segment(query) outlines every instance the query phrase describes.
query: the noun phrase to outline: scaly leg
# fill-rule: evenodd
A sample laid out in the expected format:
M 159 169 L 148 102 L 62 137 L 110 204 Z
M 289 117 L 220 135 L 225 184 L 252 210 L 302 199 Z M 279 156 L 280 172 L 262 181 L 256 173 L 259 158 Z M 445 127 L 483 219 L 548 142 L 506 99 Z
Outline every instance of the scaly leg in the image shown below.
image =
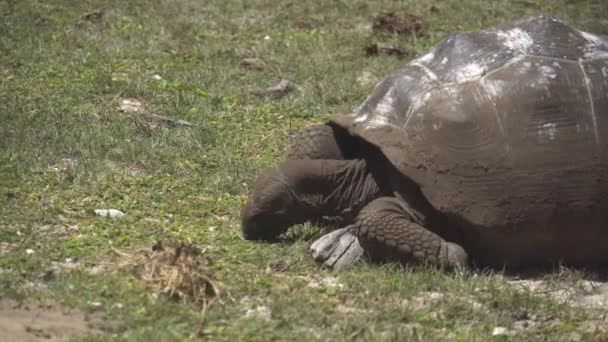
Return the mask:
M 374 200 L 362 209 L 357 216 L 355 233 L 363 249 L 374 259 L 378 259 L 398 261 L 405 263 L 418 263 L 429 264 L 445 268 L 455 268 L 466 267 L 467 261 L 467 254 L 462 247 L 454 243 L 446 241 L 441 237 L 415 222 L 414 218 L 408 213 L 407 205 L 397 198 L 393 197 L 381 197 Z

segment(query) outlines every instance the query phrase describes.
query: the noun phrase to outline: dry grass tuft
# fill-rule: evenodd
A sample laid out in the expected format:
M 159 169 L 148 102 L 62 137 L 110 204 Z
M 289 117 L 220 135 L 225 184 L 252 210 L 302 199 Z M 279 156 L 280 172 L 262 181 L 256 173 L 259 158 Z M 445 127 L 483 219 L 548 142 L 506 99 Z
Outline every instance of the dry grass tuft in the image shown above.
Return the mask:
M 142 249 L 132 254 L 122 253 L 127 259 L 118 266 L 122 269 L 131 269 L 136 276 L 151 286 L 155 291 L 177 299 L 190 299 L 200 303 L 206 303 L 209 298 L 220 296 L 224 293 L 223 286 L 212 278 L 211 260 L 205 255 L 205 251 L 191 245 L 180 243 L 175 246 L 164 246 L 159 242 L 150 249 Z

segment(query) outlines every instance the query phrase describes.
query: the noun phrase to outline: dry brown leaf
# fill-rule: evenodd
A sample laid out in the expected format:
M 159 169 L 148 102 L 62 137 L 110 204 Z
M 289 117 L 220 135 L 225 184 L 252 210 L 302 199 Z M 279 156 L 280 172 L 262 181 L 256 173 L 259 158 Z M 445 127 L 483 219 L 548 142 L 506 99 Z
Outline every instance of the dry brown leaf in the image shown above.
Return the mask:
M 241 60 L 240 65 L 242 67 L 248 69 L 254 70 L 261 71 L 265 69 L 265 62 L 262 60 L 258 58 L 245 58 Z
M 261 97 L 281 97 L 290 91 L 291 87 L 290 88 L 291 82 L 283 78 L 277 85 L 266 89 L 256 89 L 251 91 L 252 94 Z

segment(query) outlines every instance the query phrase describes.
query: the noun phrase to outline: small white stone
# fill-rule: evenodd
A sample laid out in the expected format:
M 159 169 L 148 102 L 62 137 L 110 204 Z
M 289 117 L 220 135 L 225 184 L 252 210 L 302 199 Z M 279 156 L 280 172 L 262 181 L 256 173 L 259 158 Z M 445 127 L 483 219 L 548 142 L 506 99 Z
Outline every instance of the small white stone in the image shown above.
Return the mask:
M 101 307 L 102 305 L 102 303 L 100 302 L 89 302 L 89 306 L 90 305 L 94 307 Z
M 160 74 L 155 74 L 151 77 L 155 80 L 161 80 L 163 79 L 162 76 L 158 75 Z
M 492 336 L 512 336 L 516 333 L 504 327 L 495 327 L 492 333 Z
M 264 37 L 264 40 L 267 41 L 271 39 L 271 37 L 267 35 L 267 36 Z
M 25 252 L 27 255 L 31 255 L 35 253 L 36 252 L 32 249 L 26 249 Z
M 121 211 L 116 209 L 95 209 L 94 211 L 97 215 L 101 216 L 108 217 L 108 216 L 113 218 L 117 217 L 121 217 L 125 215 L 126 214 Z

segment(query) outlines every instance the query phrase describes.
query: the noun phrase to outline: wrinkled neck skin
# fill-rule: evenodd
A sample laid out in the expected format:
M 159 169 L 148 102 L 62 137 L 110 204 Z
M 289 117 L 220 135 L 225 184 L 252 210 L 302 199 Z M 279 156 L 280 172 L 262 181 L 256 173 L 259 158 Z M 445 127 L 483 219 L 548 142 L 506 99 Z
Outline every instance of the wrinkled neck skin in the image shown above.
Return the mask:
M 273 240 L 293 225 L 310 221 L 318 221 L 324 217 L 340 217 L 347 223 L 352 222 L 362 207 L 383 194 L 363 160 L 290 160 L 267 170 L 259 176 L 255 187 L 241 213 L 243 234 L 246 239 Z
M 351 221 L 363 206 L 381 195 L 381 190 L 368 169 L 365 160 L 309 160 L 305 168 L 299 168 L 299 163 L 284 167 L 282 171 L 284 172 L 296 206 L 295 210 L 304 213 L 305 221 L 319 219 L 325 216 L 333 217 L 338 216 Z

